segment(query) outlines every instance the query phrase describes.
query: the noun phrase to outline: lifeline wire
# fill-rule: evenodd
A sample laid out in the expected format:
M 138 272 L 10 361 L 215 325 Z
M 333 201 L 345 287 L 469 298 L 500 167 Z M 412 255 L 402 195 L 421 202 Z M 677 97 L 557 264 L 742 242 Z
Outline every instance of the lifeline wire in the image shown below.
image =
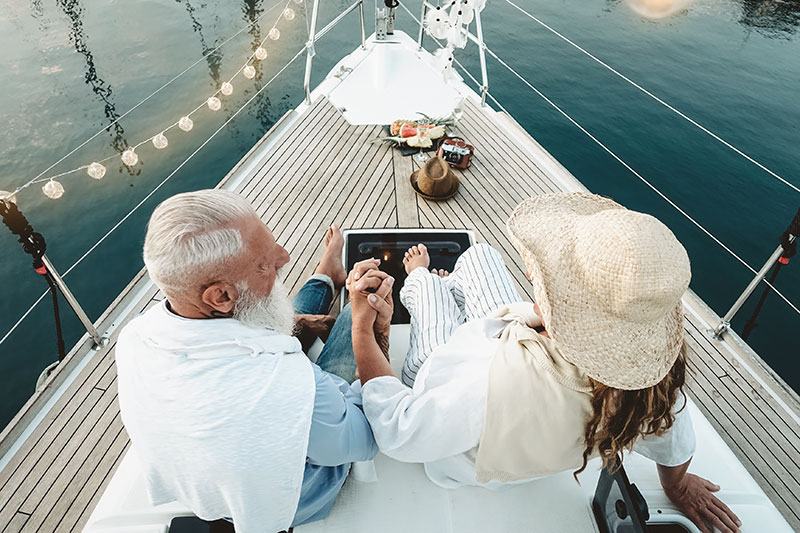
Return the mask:
M 57 177 L 73 173 L 88 168 L 90 165 L 83 165 L 77 168 L 63 172 L 55 176 L 36 178 L 17 188 L 12 194 L 16 194 L 33 184 L 51 180 Z M 180 120 L 175 122 L 161 131 L 147 138 L 132 146 L 131 149 L 134 150 L 154 139 L 158 135 L 170 130 L 174 128 L 180 124 Z M 228 79 L 229 84 L 252 60 L 256 56 L 255 50 L 248 58 L 246 62 Z M 273 24 L 269 32 L 275 29 L 283 14 L 293 0 L 287 0 L 284 9 Z M 203 101 L 185 116 L 190 117 L 207 105 L 207 101 Z M 119 153 L 114 154 L 96 162 L 103 163 L 120 157 Z M 215 97 L 222 92 L 222 86 L 214 92 L 212 96 Z M 269 37 L 269 34 L 260 41 L 259 48 L 263 45 Z M 262 16 L 267 14 L 265 12 Z
M 482 84 L 467 70 L 465 66 L 454 57 L 454 61 L 459 68 L 473 81 L 478 88 L 480 88 Z M 487 95 L 498 108 L 510 115 L 505 107 L 501 105 L 493 95 L 487 91 Z M 420 20 L 411 12 L 405 4 L 401 2 L 400 5 L 405 11 L 417 24 L 421 24 Z M 442 49 L 444 46 L 440 40 L 432 36 L 430 36 Z
M 484 44 L 484 49 L 496 60 L 541 97 L 545 101 L 609 154 L 662 198 L 715 242 L 754 274 L 758 273 L 756 269 L 751 266 L 718 238 L 669 198 L 598 139 L 556 104 L 523 77 Z M 800 316 L 800 309 L 794 304 L 767 280 L 761 280 L 766 284 Z
M 797 192 L 800 192 L 800 187 L 793 184 L 724 139 L 643 87 L 592 54 L 580 46 L 510 0 L 505 0 L 512 6 L 545 28 L 549 31 L 575 48 L 605 68 L 687 121 L 722 144 Z
M 258 22 L 265 16 L 281 4 L 280 2 L 275 4 L 250 23 L 239 30 L 206 54 L 190 65 L 142 100 L 106 126 L 102 128 L 75 148 L 48 167 L 28 182 L 17 189 L 17 192 L 28 187 L 52 169 L 109 128 L 114 125 L 158 93 L 171 84 L 205 59 L 206 59 L 234 38 Z M 58 174 L 47 179 L 59 177 L 85 168 L 89 165 L 80 168 Z M 108 158 L 103 161 L 106 161 L 112 158 Z
M 591 139 L 601 147 L 678 211 L 754 274 L 758 272 L 726 245 L 670 199 L 612 151 L 564 111 L 501 59 L 484 44 L 484 48 L 487 52 L 528 86 Z M 800 309 L 767 280 L 761 280 L 768 286 L 800 316 Z M 480 87 L 480 83 L 465 67 L 455 60 L 459 67 Z M 415 22 L 420 23 L 419 19 L 401 2 L 401 6 Z M 496 105 L 506 113 L 509 113 L 496 99 L 493 95 L 487 91 L 488 95 Z M 440 46 L 441 42 L 431 36 Z
M 65 277 L 73 270 L 140 207 L 202 149 L 244 109 L 299 57 L 307 50 L 303 47 L 272 78 L 235 112 L 205 141 L 133 208 L 87 251 L 71 266 L 65 271 L 62 277 Z M 41 301 L 48 294 L 45 291 L 8 331 L 0 340 L 0 345 L 6 340 Z

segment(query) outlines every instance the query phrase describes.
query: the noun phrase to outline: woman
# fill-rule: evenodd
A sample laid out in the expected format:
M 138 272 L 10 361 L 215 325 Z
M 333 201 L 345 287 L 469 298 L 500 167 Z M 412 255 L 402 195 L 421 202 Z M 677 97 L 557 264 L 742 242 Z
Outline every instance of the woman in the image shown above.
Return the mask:
M 708 522 L 724 533 L 737 532 L 740 521 L 713 493 L 720 488 L 687 472 L 694 450 L 694 435 L 682 392 L 685 373 L 681 298 L 691 280 L 688 255 L 669 229 L 653 217 L 628 210 L 606 198 L 581 192 L 534 197 L 518 205 L 507 224 L 511 239 L 526 264 L 536 304 L 524 303 L 497 250 L 476 244 L 460 257 L 452 274 L 430 270 L 425 246 L 411 247 L 404 260 L 408 276 L 400 296 L 411 316 L 411 346 L 400 381 L 393 373 L 376 340 L 384 338 L 391 313 L 390 291 L 393 280 L 378 270 L 374 262 L 361 262 L 349 276 L 353 318 L 353 346 L 361 379 L 364 409 L 382 452 L 398 460 L 424 463 L 428 477 L 443 487 L 474 485 L 496 488 L 563 471 L 581 472 L 591 458 L 599 456 L 606 465 L 624 450 L 634 450 L 656 462 L 663 488 L 671 500 L 703 531 L 711 533 Z

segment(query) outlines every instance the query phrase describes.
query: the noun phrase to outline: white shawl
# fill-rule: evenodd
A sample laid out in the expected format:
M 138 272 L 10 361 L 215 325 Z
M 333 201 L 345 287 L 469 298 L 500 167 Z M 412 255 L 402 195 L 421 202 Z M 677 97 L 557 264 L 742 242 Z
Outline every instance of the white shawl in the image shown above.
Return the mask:
M 133 444 L 144 465 L 150 498 L 154 505 L 178 500 L 204 520 L 232 517 L 238 532 L 274 532 L 291 526 L 300 496 L 315 393 L 313 370 L 297 339 L 268 330 L 250 328 L 233 319 L 190 320 L 179 317 L 166 309 L 166 300 L 129 322 L 120 335 L 116 350 L 121 416 Z

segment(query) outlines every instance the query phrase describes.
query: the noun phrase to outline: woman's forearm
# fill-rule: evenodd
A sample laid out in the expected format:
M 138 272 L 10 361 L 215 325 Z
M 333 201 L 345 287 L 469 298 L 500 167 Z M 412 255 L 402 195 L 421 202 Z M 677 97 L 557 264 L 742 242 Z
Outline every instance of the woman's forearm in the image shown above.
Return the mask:
M 681 485 L 688 470 L 691 459 L 680 465 L 671 467 L 662 465 L 657 466 L 659 477 L 662 487 L 666 491 L 675 490 Z
M 381 347 L 376 340 L 375 334 L 371 327 L 367 329 L 353 328 L 352 336 L 353 348 L 357 367 L 362 384 L 366 383 L 371 379 L 382 376 L 394 376 L 393 370 Z

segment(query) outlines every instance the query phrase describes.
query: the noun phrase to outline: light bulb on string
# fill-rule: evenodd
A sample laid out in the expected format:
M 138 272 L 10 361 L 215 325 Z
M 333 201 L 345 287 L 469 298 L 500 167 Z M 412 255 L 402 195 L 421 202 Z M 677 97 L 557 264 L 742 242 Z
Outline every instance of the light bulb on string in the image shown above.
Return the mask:
M 290 8 L 286 8 L 283 13 L 283 15 L 285 19 L 290 21 L 294 19 L 295 17 L 295 12 L 294 10 Z
M 105 166 L 97 162 L 92 162 L 87 168 L 87 174 L 94 179 L 99 180 L 103 178 L 106 173 L 106 170 Z
M 0 202 L 5 202 L 11 204 L 11 203 L 15 204 L 17 203 L 17 199 L 15 194 L 11 192 L 7 191 L 0 191 Z
M 255 51 L 254 56 L 259 60 L 263 60 L 267 58 L 268 54 L 268 53 L 266 49 L 262 47 L 258 47 Z
M 178 127 L 182 130 L 186 132 L 190 131 L 193 127 L 193 121 L 187 116 L 185 116 L 180 119 L 178 123 Z
M 229 82 L 223 82 L 220 88 L 220 92 L 224 95 L 228 96 L 232 94 L 233 92 L 233 85 Z
M 43 193 L 47 196 L 52 199 L 57 199 L 63 196 L 64 192 L 64 188 L 62 184 L 54 179 L 50 179 L 42 188 Z
M 129 148 L 123 152 L 121 156 L 123 163 L 130 167 L 135 165 L 138 161 L 138 154 L 136 154 L 133 148 Z
M 272 28 L 269 32 L 268 37 L 272 40 L 278 40 L 280 37 L 280 32 L 281 31 L 276 28 Z
M 152 142 L 156 149 L 165 149 L 168 145 L 168 140 L 166 136 L 162 132 L 153 137 Z
M 213 111 L 218 111 L 221 107 L 221 103 L 220 99 L 214 96 L 208 98 L 207 103 L 208 107 Z
M 253 79 L 256 75 L 256 71 L 255 67 L 251 65 L 247 65 L 242 71 L 244 76 L 249 79 Z

